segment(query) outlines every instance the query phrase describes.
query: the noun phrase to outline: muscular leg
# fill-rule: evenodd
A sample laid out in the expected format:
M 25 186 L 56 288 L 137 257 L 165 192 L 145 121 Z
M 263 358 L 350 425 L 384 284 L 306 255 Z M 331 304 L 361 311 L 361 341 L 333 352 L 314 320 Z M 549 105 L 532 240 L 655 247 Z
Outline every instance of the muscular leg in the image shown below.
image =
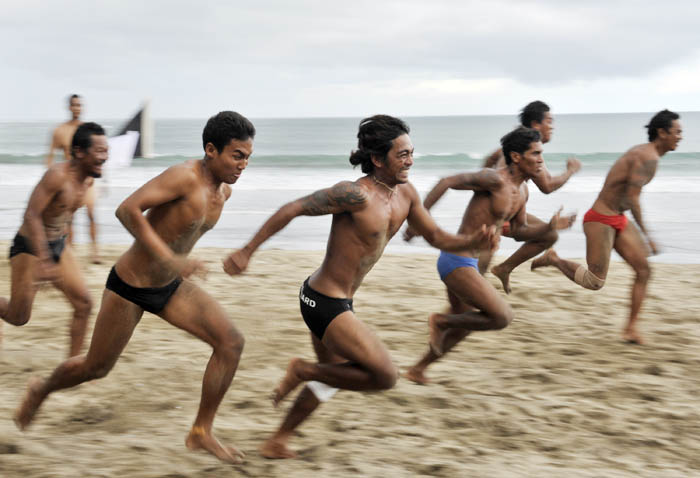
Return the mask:
M 244 338 L 234 325 L 218 302 L 190 281 L 184 280 L 165 308 L 159 315 L 171 324 L 186 331 L 212 346 L 213 352 L 204 373 L 199 410 L 186 440 L 187 447 L 191 449 L 203 449 L 224 461 L 231 463 L 240 463 L 244 454 L 234 447 L 223 447 L 212 434 L 213 421 L 217 410 L 234 377 L 244 345 Z
M 104 290 L 101 307 L 97 317 L 89 349 L 86 355 L 72 357 L 60 364 L 47 379 L 34 378 L 30 380 L 26 394 L 15 414 L 14 420 L 18 427 L 23 430 L 29 425 L 39 407 L 49 394 L 57 390 L 73 387 L 87 381 L 104 377 L 113 367 L 130 338 L 143 312 L 138 306 L 122 298 L 110 290 Z
M 643 341 L 637 329 L 636 324 L 641 306 L 646 294 L 647 285 L 650 275 L 650 268 L 647 259 L 648 252 L 647 248 L 634 224 L 630 223 L 627 226 L 617 237 L 614 245 L 615 249 L 626 262 L 634 269 L 636 276 L 632 287 L 630 311 L 628 322 L 623 332 L 623 339 L 630 342 L 641 344 Z
M 287 447 L 287 443 L 298 426 L 310 416 L 321 403 L 321 402 L 307 385 L 302 390 L 297 397 L 293 405 L 287 414 L 279 428 L 268 440 L 261 445 L 260 450 L 261 454 L 268 458 L 275 458 L 280 459 L 291 458 L 295 458 L 296 454 Z M 333 354 L 325 347 L 321 341 L 311 334 L 312 343 L 319 362 L 329 364 L 333 363 L 337 364 L 347 362 L 343 357 Z
M 95 213 L 95 209 L 96 187 L 94 182 L 86 192 L 85 201 L 86 210 L 89 222 L 89 232 L 91 240 L 92 256 L 90 261 L 94 264 L 100 264 L 101 262 L 99 256 L 97 237 L 97 226 Z
M 557 231 L 550 231 L 538 238 L 525 241 L 526 242 L 504 262 L 492 268 L 491 272 L 501 280 L 505 292 L 508 294 L 512 291 L 509 282 L 510 274 L 516 267 L 539 254 L 554 245 L 559 237 Z M 545 223 L 533 215 L 527 213 L 527 224 L 537 226 Z M 507 235 L 520 243 L 524 240 L 516 235 Z
M 70 327 L 70 343 L 69 358 L 79 354 L 83 344 L 89 318 L 92 307 L 92 300 L 86 285 L 83 279 L 77 262 L 73 253 L 71 245 L 66 245 L 61 257 L 59 264 L 60 272 L 60 279 L 54 282 L 54 286 L 63 292 L 73 307 L 74 311 L 72 321 Z
M 584 232 L 586 236 L 587 254 L 586 252 L 588 271 L 601 281 L 605 280 L 608 271 L 611 251 L 614 245 L 616 232 L 614 228 L 598 222 L 588 222 L 583 225 Z M 560 258 L 553 249 L 549 249 L 544 255 L 533 261 L 531 268 L 533 270 L 541 267 L 552 266 L 557 268 L 567 277 L 576 283 L 576 274 L 581 264 Z M 599 282 L 595 284 L 579 284 L 585 287 L 594 290 L 600 289 L 603 284 Z
M 471 333 L 471 331 L 466 329 L 453 328 L 447 330 L 442 341 L 442 355 L 437 355 L 430 346 L 422 358 L 415 364 L 406 371 L 405 376 L 416 383 L 424 385 L 430 382 L 429 378 L 425 376 L 425 370 L 434 362 L 440 359 L 445 354 Z M 450 305 L 445 314 L 461 314 L 466 312 L 475 310 L 472 306 L 464 303 L 454 294 L 448 288 L 447 293 Z
M 9 301 L 3 300 L 4 304 L 0 303 L 0 314 L 5 321 L 13 325 L 20 326 L 25 324 L 30 320 L 33 303 L 37 291 L 37 287 L 34 280 L 35 270 L 38 260 L 36 256 L 30 254 L 22 253 L 15 256 L 10 259 L 11 269 L 11 295 Z

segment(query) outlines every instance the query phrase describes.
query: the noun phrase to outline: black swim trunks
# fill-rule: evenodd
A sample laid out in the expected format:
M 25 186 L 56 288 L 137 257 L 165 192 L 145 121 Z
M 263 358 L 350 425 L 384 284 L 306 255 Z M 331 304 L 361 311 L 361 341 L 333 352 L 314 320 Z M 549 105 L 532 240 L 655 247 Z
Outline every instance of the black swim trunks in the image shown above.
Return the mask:
M 29 240 L 25 237 L 17 233 L 10 248 L 9 259 L 21 253 L 25 253 L 37 256 L 36 255 L 31 246 Z M 60 238 L 49 242 L 48 243 L 49 249 L 52 258 L 55 263 L 59 262 L 62 253 L 64 249 L 67 236 L 65 235 Z
M 179 277 L 163 287 L 154 287 L 140 288 L 134 287 L 124 282 L 117 274 L 114 266 L 111 270 L 106 283 L 106 288 L 110 290 L 147 311 L 156 314 L 160 313 L 164 309 L 171 297 L 175 292 L 182 281 Z
M 309 286 L 309 279 L 307 278 L 301 287 L 299 296 L 300 302 L 301 313 L 307 326 L 318 339 L 322 339 L 328 325 L 340 314 L 347 311 L 353 311 L 353 300 L 346 298 L 331 298 L 316 291 Z

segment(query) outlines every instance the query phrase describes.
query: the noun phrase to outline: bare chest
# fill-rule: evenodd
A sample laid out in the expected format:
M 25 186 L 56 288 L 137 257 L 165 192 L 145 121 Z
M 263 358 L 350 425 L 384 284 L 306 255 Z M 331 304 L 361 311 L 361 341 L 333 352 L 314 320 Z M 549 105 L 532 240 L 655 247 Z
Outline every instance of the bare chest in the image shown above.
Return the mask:
M 491 212 L 494 218 L 507 220 L 511 218 L 524 206 L 527 197 L 524 185 L 517 186 L 509 184 L 500 190 L 493 193 L 491 198 L 490 205 Z

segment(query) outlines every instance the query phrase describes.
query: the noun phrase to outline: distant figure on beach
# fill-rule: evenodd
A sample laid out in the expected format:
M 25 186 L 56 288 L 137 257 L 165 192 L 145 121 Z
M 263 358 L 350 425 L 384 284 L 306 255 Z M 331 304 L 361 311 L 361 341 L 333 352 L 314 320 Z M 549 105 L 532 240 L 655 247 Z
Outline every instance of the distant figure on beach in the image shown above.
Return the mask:
M 422 205 L 417 191 L 408 180 L 408 172 L 413 163 L 414 148 L 409 137 L 409 127 L 400 119 L 385 115 L 377 115 L 361 120 L 358 135 L 358 149 L 350 155 L 350 164 L 361 166 L 364 176 L 353 182 L 345 181 L 286 204 L 270 217 L 246 245 L 226 258 L 223 269 L 231 275 L 239 274 L 246 269 L 253 253 L 269 238 L 299 216 L 334 215 L 323 264 L 302 285 L 299 294 L 301 314 L 311 333 L 311 340 L 319 362 L 313 363 L 297 358 L 290 360 L 284 377 L 274 392 L 273 402 L 276 406 L 301 383 L 306 384 L 278 430 L 261 447 L 261 453 L 267 458 L 291 458 L 297 455 L 286 446 L 294 431 L 321 403 L 331 398 L 338 389 L 361 391 L 378 391 L 392 388 L 400 375 L 385 346 L 369 327 L 355 316 L 352 298 L 366 275 L 380 258 L 386 245 L 407 219 L 414 230 L 435 247 L 448 250 L 495 247 L 499 236 L 495 229 L 475 226 L 469 234 L 454 236 L 440 229 Z
M 504 290 L 508 295 L 511 291 L 510 274 L 515 268 L 554 245 L 558 239 L 558 233 L 554 230 L 547 231 L 543 236 L 529 239 L 525 239 L 515 233 L 506 220 L 502 229 L 502 234 L 524 244 L 505 261 L 491 269 L 491 272 L 501 280 Z M 539 131 L 542 144 L 548 143 L 551 139 L 553 129 L 553 118 L 548 105 L 541 101 L 533 101 L 523 108 L 519 116 L 521 125 Z M 531 179 L 541 192 L 549 194 L 563 186 L 571 176 L 580 170 L 581 164 L 579 160 L 572 157 L 567 160 L 566 171 L 557 176 L 551 176 L 544 163 L 540 171 Z M 483 167 L 494 168 L 501 168 L 506 164 L 502 149 L 499 148 L 487 158 Z M 486 273 L 492 256 L 490 252 L 486 251 L 479 256 L 479 268 L 482 273 Z M 542 220 L 531 214 L 527 214 L 527 223 L 532 226 L 544 224 Z
M 546 236 L 548 233 L 571 227 L 576 215 L 560 216 L 561 209 L 547 222 L 529 223 L 529 216 L 526 211 L 528 196 L 527 180 L 540 174 L 543 167 L 541 134 L 536 130 L 519 126 L 501 139 L 502 149 L 506 159 L 506 166 L 498 169 L 486 168 L 473 173 L 464 173 L 444 178 L 425 196 L 424 205 L 428 210 L 450 189 L 475 191 L 465 211 L 458 233 L 471 234 L 483 224 L 501 229 L 507 220 L 513 234 L 525 241 Z M 473 331 L 499 330 L 508 326 L 513 319 L 513 313 L 509 305 L 479 271 L 479 258 L 484 250 L 479 247 L 464 247 L 454 253 L 441 252 L 437 265 L 439 276 L 446 286 L 449 304 L 448 313 L 435 313 L 429 316 L 429 349 L 422 358 L 407 371 L 406 377 L 417 383 L 424 384 L 428 382 L 425 372 L 426 368 Z M 409 241 L 416 233 L 410 226 L 403 235 Z
M 133 245 L 119 258 L 109 274 L 88 353 L 65 361 L 46 379 L 33 378 L 29 383 L 27 393 L 15 416 L 15 422 L 21 430 L 29 425 L 40 405 L 52 392 L 106 376 L 115 364 L 145 311 L 155 314 L 212 346 L 213 352 L 204 374 L 200 406 L 197 416 L 186 439 L 187 448 L 205 450 L 228 463 L 240 463 L 244 454 L 234 447 L 224 447 L 212 434 L 214 415 L 235 374 L 245 340 L 220 305 L 208 294 L 187 278 L 205 273 L 204 263 L 187 256 L 199 238 L 217 223 L 225 202 L 231 195 L 231 184 L 236 183 L 246 167 L 253 148 L 255 129 L 250 121 L 238 113 L 226 111 L 209 118 L 203 132 L 204 158 L 185 162 L 171 167 L 148 182 L 124 200 L 115 213 L 124 226 L 135 238 Z
M 51 145 L 47 157 L 47 167 L 51 167 L 54 159 L 54 153 L 56 149 L 62 150 L 65 159 L 68 160 L 71 156 L 71 140 L 77 128 L 82 123 L 80 116 L 82 109 L 82 105 L 81 96 L 74 94 L 69 97 L 69 110 L 71 113 L 71 119 L 55 128 L 52 136 Z M 96 264 L 100 263 L 97 239 L 97 228 L 95 214 L 95 201 L 96 193 L 93 181 L 88 189 L 84 201 L 89 221 L 92 255 L 91 261 Z M 72 242 L 73 231 L 72 224 L 69 225 L 68 242 Z
M 80 354 L 92 305 L 92 301 L 71 246 L 67 241 L 67 232 L 74 212 L 84 205 L 85 197 L 94 179 L 102 175 L 102 166 L 108 158 L 108 145 L 104 129 L 96 123 L 82 123 L 71 137 L 68 161 L 55 164 L 49 168 L 31 193 L 22 224 L 14 239 L 9 253 L 11 269 L 11 299 L 0 298 L 0 315 L 6 322 L 18 326 L 26 324 L 30 318 L 39 283 L 50 282 L 65 295 L 74 309 L 73 317 L 70 327 L 70 342 L 69 357 Z
M 659 160 L 666 152 L 675 150 L 682 137 L 680 115 L 668 110 L 657 112 L 647 126 L 649 142 L 631 148 L 613 164 L 606 178 L 602 189 L 592 207 L 583 217 L 583 227 L 586 238 L 586 249 L 587 267 L 572 261 L 561 259 L 552 248 L 532 263 L 531 269 L 549 266 L 557 267 L 566 277 L 587 289 L 598 290 L 603 287 L 607 275 L 612 248 L 634 269 L 636 276 L 632 287 L 629 319 L 623 331 L 623 340 L 641 345 L 643 340 L 637 328 L 637 322 L 650 274 L 650 267 L 647 259 L 648 253 L 657 254 L 659 249 L 648 232 L 641 213 L 640 196 L 643 187 L 651 181 L 655 174 Z M 630 223 L 625 213 L 629 209 L 639 229 Z M 646 243 L 640 234 L 639 230 L 643 233 Z

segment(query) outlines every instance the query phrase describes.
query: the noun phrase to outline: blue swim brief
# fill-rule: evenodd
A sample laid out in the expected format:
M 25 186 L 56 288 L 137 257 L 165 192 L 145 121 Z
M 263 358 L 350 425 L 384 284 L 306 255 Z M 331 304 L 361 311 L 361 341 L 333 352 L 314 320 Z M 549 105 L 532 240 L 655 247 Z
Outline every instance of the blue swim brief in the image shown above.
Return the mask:
M 461 267 L 472 267 L 478 271 L 478 258 L 465 257 L 441 251 L 437 264 L 438 271 L 442 280 L 455 269 Z

